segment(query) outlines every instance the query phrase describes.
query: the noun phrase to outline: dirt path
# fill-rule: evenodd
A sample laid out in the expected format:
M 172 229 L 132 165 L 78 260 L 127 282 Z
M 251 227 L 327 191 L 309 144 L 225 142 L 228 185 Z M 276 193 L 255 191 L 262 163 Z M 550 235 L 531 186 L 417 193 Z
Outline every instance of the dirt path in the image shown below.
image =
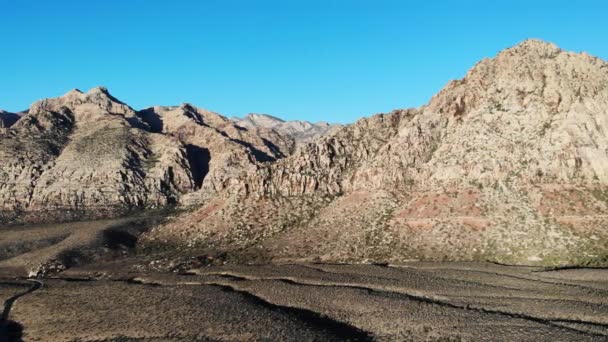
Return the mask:
M 28 279 L 27 282 L 31 283 L 31 286 L 26 290 L 16 294 L 6 300 L 5 299 L 2 315 L 0 318 L 0 342 L 6 342 L 19 341 L 21 338 L 21 333 L 22 329 L 21 325 L 9 319 L 10 312 L 16 300 L 37 290 L 42 288 L 44 284 L 41 280 L 33 279 Z

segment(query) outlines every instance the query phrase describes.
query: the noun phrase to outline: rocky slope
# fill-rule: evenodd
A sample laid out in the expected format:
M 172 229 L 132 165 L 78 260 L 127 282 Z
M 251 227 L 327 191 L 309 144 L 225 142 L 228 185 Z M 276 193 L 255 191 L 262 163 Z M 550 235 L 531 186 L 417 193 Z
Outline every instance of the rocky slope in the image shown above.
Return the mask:
M 608 63 L 588 55 L 563 51 L 551 43 L 529 40 L 475 65 L 463 79 L 451 82 L 424 107 L 368 117 L 331 135 L 301 146 L 290 156 L 271 164 L 259 165 L 225 192 L 199 209 L 155 230 L 148 235 L 148 243 L 178 244 L 227 250 L 246 261 L 253 257 L 276 260 L 313 259 L 336 261 L 374 260 L 395 262 L 410 259 L 439 259 L 490 260 L 508 263 L 558 265 L 565 264 L 600 264 L 608 261 L 608 232 L 605 228 L 608 211 Z
M 118 216 L 135 210 L 161 208 L 170 205 L 201 203 L 205 197 L 215 195 L 260 163 L 274 160 L 286 154 L 277 145 L 235 125 L 229 120 L 215 113 L 202 110 L 186 104 L 178 107 L 155 107 L 138 112 L 110 95 L 106 88 L 99 87 L 84 93 L 74 90 L 58 98 L 41 100 L 32 105 L 27 114 L 3 133 L 0 139 L 0 220 L 5 221 L 58 221 L 89 217 Z
M 15 124 L 0 140 L 0 201 L 4 218 L 11 219 L 15 216 L 30 220 L 48 219 L 50 214 L 60 219 L 84 212 L 93 216 L 119 213 L 138 206 L 158 207 L 167 205 L 173 201 L 177 193 L 184 192 L 194 188 L 185 148 L 177 140 L 144 131 L 146 125 L 131 108 L 110 96 L 104 88 L 97 88 L 85 93 L 74 90 L 60 98 L 43 100 L 35 103 L 26 115 Z

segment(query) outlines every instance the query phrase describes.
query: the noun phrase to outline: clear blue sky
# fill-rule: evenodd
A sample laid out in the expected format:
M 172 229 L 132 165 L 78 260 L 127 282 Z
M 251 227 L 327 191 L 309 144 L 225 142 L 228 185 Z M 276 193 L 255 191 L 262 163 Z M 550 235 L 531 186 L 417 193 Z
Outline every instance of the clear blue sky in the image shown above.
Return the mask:
M 138 109 L 157 104 L 172 105 L 187 102 L 231 116 L 252 112 L 273 114 L 287 119 L 325 120 L 335 122 L 351 122 L 362 116 L 424 104 L 451 79 L 459 78 L 479 60 L 530 37 L 551 41 L 568 50 L 584 51 L 608 60 L 608 6 L 606 1 L 540 1 L 528 0 L 502 1 L 278 0 L 202 0 L 196 1 L 114 0 L 94 1 L 38 0 L 0 0 L 0 108 L 14 111 L 26 109 L 36 99 L 58 96 L 73 88 L 84 90 L 103 84 L 117 97 Z

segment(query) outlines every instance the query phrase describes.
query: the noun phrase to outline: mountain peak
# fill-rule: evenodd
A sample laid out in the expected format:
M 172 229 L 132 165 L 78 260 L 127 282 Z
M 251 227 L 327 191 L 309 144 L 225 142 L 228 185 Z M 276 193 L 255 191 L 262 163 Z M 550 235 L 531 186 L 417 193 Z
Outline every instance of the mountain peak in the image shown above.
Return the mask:
M 112 102 L 115 102 L 121 105 L 126 105 L 126 104 L 113 96 L 111 94 L 107 88 L 103 86 L 98 86 L 89 90 L 86 94 L 87 98 L 99 98 L 108 100 Z
M 61 96 L 54 98 L 48 98 L 37 101 L 29 108 L 28 113 L 33 114 L 49 111 L 54 112 L 60 112 L 64 106 L 77 115 L 77 120 L 94 120 L 100 115 L 109 113 L 122 115 L 126 117 L 130 117 L 135 116 L 135 111 L 126 104 L 112 96 L 105 87 L 95 87 L 85 93 L 76 88 Z M 81 109 L 85 107 L 88 109 Z
M 197 111 L 198 108 L 190 103 L 185 102 L 185 103 L 180 104 L 179 108 L 180 108 L 186 111 Z
M 64 98 L 89 98 L 94 97 L 92 98 L 106 97 L 113 101 L 120 102 L 111 95 L 106 87 L 100 86 L 89 89 L 86 93 L 77 88 L 71 90 L 62 96 Z
M 536 57 L 547 58 L 551 58 L 555 56 L 562 51 L 556 44 L 538 39 L 527 39 L 512 47 L 506 49 L 502 51 L 499 55 L 528 55 Z
M 272 130 L 284 136 L 292 138 L 297 143 L 305 143 L 313 141 L 332 132 L 340 125 L 330 125 L 326 123 L 313 123 L 306 121 L 286 121 L 280 118 L 266 114 L 251 113 L 242 118 L 232 118 L 233 122 L 242 127 L 258 131 L 260 129 Z
M 515 47 L 526 48 L 530 49 L 541 48 L 559 48 L 557 45 L 551 42 L 545 41 L 541 39 L 533 38 L 528 38 L 530 39 L 526 39 L 519 43 L 514 46 Z
M 86 93 L 89 94 L 97 94 L 99 93 L 104 94 L 110 96 L 110 94 L 107 88 L 103 86 L 98 86 L 91 89 Z
M 10 127 L 16 122 L 19 120 L 20 116 L 19 114 L 8 112 L 0 109 L 0 129 L 5 129 Z
M 607 63 L 583 53 L 564 51 L 555 44 L 536 39 L 528 39 L 510 48 L 503 50 L 495 58 L 487 58 L 476 64 L 463 79 L 450 82 L 440 93 L 434 96 L 427 107 L 428 110 L 443 113 L 452 114 L 456 117 L 463 117 L 472 112 L 479 110 L 489 113 L 500 112 L 516 112 L 533 108 L 536 115 L 552 115 L 558 112 L 566 112 L 585 100 L 594 98 L 603 93 L 608 80 Z

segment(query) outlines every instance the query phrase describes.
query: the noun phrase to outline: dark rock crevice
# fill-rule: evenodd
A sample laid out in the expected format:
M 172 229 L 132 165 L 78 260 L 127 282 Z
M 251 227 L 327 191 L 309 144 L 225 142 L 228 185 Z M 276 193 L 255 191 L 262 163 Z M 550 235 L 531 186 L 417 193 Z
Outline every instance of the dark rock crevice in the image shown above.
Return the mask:
M 187 157 L 195 186 L 196 189 L 200 189 L 207 174 L 209 170 L 209 163 L 211 158 L 209 150 L 192 144 L 185 145 L 186 149 Z

